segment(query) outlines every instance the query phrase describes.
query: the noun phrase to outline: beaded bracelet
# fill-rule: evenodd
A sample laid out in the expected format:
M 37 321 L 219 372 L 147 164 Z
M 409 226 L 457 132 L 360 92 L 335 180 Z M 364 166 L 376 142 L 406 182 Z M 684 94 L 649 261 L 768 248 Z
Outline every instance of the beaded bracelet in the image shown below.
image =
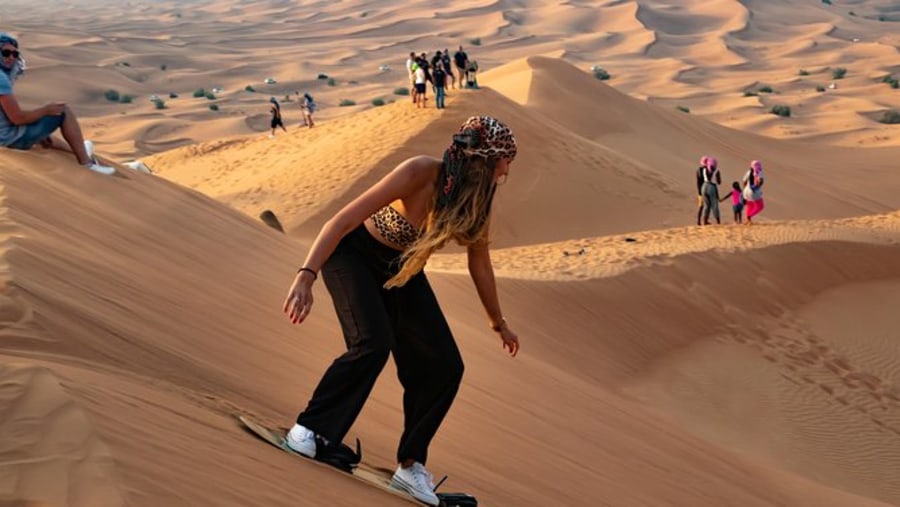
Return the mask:
M 317 279 L 317 275 L 316 271 L 310 268 L 306 267 L 302 267 L 297 270 L 298 274 L 302 272 L 308 272 L 313 275 L 315 281 Z

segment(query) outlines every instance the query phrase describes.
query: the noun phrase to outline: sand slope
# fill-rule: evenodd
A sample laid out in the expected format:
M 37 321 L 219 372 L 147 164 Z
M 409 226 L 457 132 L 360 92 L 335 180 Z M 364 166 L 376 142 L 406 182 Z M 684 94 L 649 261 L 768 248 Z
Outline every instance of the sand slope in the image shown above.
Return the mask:
M 846 490 L 887 500 L 896 497 L 896 483 L 876 472 L 889 469 L 898 456 L 890 432 L 896 426 L 895 369 L 872 369 L 865 353 L 837 363 L 879 378 L 870 382 L 884 401 L 864 414 L 837 401 L 814 383 L 794 399 L 789 388 L 779 400 L 799 410 L 779 412 L 785 423 L 771 430 L 796 444 L 792 447 L 746 449 L 768 414 L 707 420 L 703 426 L 683 415 L 691 407 L 732 392 L 709 380 L 687 395 L 659 397 L 659 390 L 679 385 L 658 380 L 674 368 L 689 368 L 697 376 L 720 375 L 691 348 L 725 347 L 734 358 L 728 375 L 749 375 L 756 386 L 785 381 L 782 373 L 804 385 L 802 372 L 792 372 L 787 361 L 793 341 L 766 343 L 765 334 L 739 332 L 736 327 L 750 315 L 769 316 L 777 326 L 784 310 L 810 311 L 796 306 L 827 289 L 900 276 L 895 238 L 873 244 L 808 242 L 799 237 L 792 244 L 740 254 L 700 253 L 582 285 L 507 280 L 500 285 L 509 317 L 522 334 L 526 353 L 514 362 L 504 357 L 485 325 L 466 278 L 434 274 L 434 282 L 467 359 L 467 378 L 458 402 L 433 447 L 432 469 L 450 474 L 454 488 L 475 491 L 486 505 L 592 504 L 637 505 L 671 502 L 695 505 L 876 505 L 864 499 L 810 482 L 819 479 Z M 249 412 L 274 423 L 287 424 L 340 344 L 335 321 L 323 292 L 314 317 L 301 328 L 291 328 L 279 313 L 280 300 L 302 249 L 289 239 L 210 199 L 151 176 L 130 173 L 126 180 L 77 171 L 63 154 L 3 153 L 6 215 L 15 226 L 15 240 L 4 256 L 7 266 L 6 295 L 34 312 L 5 337 L 2 355 L 53 371 L 116 463 L 117 487 L 130 505 L 246 504 L 262 501 L 272 505 L 350 505 L 375 498 L 386 505 L 394 501 L 340 476 L 280 454 L 242 434 L 229 415 Z M 400 419 L 398 385 L 389 367 L 352 434 L 362 436 L 371 463 L 389 468 Z M 808 419 L 856 425 L 866 432 L 824 432 L 803 425 Z M 813 361 L 810 379 L 838 390 L 824 363 Z M 266 488 L 275 481 L 315 489 L 310 495 Z M 831 454 L 835 439 L 859 434 L 858 445 Z M 828 336 L 831 351 L 860 350 L 860 346 Z M 690 279 L 690 293 L 719 301 L 668 295 Z M 755 284 L 760 294 L 740 299 L 732 287 Z M 860 467 L 860 451 L 871 458 L 871 473 Z M 827 459 L 827 463 L 813 469 L 803 465 Z M 56 502 L 49 492 L 33 499 Z M 14 405 L 6 413 L 22 414 Z

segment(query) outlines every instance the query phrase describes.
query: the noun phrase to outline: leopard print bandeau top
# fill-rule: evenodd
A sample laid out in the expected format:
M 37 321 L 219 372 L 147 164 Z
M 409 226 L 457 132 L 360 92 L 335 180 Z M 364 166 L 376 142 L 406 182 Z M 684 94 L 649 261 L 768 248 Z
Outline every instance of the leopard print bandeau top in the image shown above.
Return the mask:
M 419 237 L 419 231 L 402 215 L 391 206 L 389 205 L 382 208 L 374 214 L 372 216 L 375 227 L 384 239 L 396 245 L 407 248 L 413 244 Z

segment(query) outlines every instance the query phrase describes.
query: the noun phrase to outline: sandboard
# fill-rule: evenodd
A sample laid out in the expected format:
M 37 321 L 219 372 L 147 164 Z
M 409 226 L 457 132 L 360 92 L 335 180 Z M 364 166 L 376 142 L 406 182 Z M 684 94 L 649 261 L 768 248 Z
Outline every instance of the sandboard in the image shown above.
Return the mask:
M 408 502 L 418 505 L 425 505 L 405 492 L 391 486 L 391 472 L 378 470 L 364 463 L 359 463 L 349 475 L 356 479 L 376 487 Z M 313 464 L 326 467 L 333 470 L 337 470 L 329 465 L 308 458 L 290 449 L 285 443 L 284 432 L 272 429 L 244 415 L 236 416 L 245 429 L 266 442 L 290 454 L 304 459 Z M 439 507 L 477 507 L 477 500 L 470 495 L 459 493 L 437 493 L 441 502 Z

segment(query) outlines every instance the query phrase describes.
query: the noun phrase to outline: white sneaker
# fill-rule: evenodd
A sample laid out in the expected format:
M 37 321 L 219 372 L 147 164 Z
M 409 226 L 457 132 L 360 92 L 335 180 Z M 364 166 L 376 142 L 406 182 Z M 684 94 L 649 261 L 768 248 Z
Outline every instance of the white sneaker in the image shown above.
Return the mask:
M 401 466 L 398 466 L 397 470 L 393 476 L 391 482 L 391 486 L 406 492 L 418 500 L 432 506 L 438 506 L 440 502 L 434 491 L 433 477 L 425 468 L 421 463 L 416 462 L 410 467 L 405 469 Z
M 116 172 L 115 168 L 107 166 L 102 165 L 96 162 L 93 162 L 83 166 L 95 172 L 106 175 L 111 175 Z
M 84 144 L 87 155 L 90 160 L 94 160 L 94 146 L 91 140 L 84 140 Z
M 309 458 L 314 458 L 316 453 L 316 444 L 314 432 L 301 425 L 295 424 L 288 433 L 284 441 L 290 449 Z

